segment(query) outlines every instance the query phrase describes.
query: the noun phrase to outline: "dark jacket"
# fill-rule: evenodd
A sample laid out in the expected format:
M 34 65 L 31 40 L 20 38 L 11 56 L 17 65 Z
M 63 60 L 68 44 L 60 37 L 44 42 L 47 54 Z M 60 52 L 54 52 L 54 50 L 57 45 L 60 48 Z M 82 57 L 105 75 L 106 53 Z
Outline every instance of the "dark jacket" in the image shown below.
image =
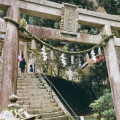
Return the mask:
M 19 66 L 19 68 L 24 69 L 25 69 L 26 62 L 24 61 L 26 60 L 21 60 Z
M 30 72 L 33 72 L 33 68 L 31 66 L 30 68 Z

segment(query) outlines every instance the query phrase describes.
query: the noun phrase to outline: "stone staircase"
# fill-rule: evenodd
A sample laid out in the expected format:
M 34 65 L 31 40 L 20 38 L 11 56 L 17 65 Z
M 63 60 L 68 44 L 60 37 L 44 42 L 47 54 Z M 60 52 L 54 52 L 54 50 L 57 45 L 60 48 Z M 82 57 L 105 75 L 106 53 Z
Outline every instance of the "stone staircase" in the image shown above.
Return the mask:
M 47 88 L 44 82 L 38 78 L 37 79 L 35 74 L 25 74 L 27 75 L 18 76 L 17 89 L 17 95 L 19 98 L 18 102 L 21 108 L 22 108 L 28 111 L 28 113 L 32 115 L 37 115 L 36 120 L 71 120 L 70 116 L 65 114 L 66 113 L 67 113 L 64 109 L 63 111 L 63 107 L 62 105 L 62 110 L 59 104 L 58 103 L 60 102 L 56 102 L 54 96 L 56 97 L 58 96 L 53 95 L 51 91 L 49 85 Z

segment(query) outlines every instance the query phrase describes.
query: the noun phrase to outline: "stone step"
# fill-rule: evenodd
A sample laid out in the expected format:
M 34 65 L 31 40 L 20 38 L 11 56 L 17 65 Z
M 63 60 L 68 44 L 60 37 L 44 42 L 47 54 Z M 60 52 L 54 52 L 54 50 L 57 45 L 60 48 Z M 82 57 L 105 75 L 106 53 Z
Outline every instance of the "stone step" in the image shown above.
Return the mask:
M 69 120 L 68 116 L 64 115 L 62 116 L 55 117 L 49 118 L 36 119 L 34 120 Z
M 42 93 L 47 92 L 49 91 L 46 89 L 41 89 L 37 88 L 39 89 L 25 89 L 17 90 L 17 93 L 39 93 L 44 92 Z
M 64 115 L 64 112 L 62 111 L 58 111 L 56 112 L 46 113 L 39 115 L 38 119 L 39 118 L 41 119 L 45 118 L 49 118 L 56 117 Z
M 37 86 L 42 85 L 43 87 L 44 83 L 17 83 L 17 86 Z
M 35 78 L 31 77 L 27 77 L 23 76 L 25 77 L 20 77 L 19 76 L 18 81 L 21 80 L 39 80 L 39 78 L 33 77 Z
M 31 96 L 34 97 L 43 95 L 44 96 L 42 97 L 47 96 L 51 94 L 49 92 L 43 93 L 45 92 L 41 92 L 39 93 L 17 93 L 17 96 L 20 97 L 27 97 Z
M 34 109 L 36 108 L 30 109 L 28 110 L 29 114 L 33 114 L 31 113 L 38 114 L 42 114 L 47 113 L 56 112 L 61 110 L 60 107 L 53 107 L 51 108 L 46 108 L 36 109 L 38 108 Z
M 52 109 L 54 107 L 58 107 L 58 104 L 56 103 L 41 103 L 43 104 L 39 103 L 40 104 L 32 103 L 34 104 L 29 103 L 32 105 L 25 105 L 27 104 L 23 105 L 20 105 L 21 108 L 23 108 L 28 111 L 30 110 L 30 108 L 37 105 L 37 106 L 39 109 L 46 108 L 51 108 Z M 33 112 L 35 109 L 33 110 L 32 108 Z M 32 112 L 32 114 L 33 114 L 33 113 Z
M 37 77 L 36 74 L 20 74 L 19 73 L 18 78 L 36 78 Z
M 38 111 L 38 114 L 42 114 L 47 113 L 56 112 L 61 110 L 61 108 L 57 106 L 58 107 L 47 108 L 37 109 L 36 114 Z M 35 113 L 35 110 L 34 111 Z M 29 112 L 30 112 L 30 111 L 29 110 Z
M 39 80 L 34 79 L 32 80 L 18 80 L 17 83 L 41 83 L 41 80 L 37 79 Z
M 18 91 L 19 90 L 26 89 L 39 89 L 37 88 L 41 89 L 45 89 L 46 87 L 42 85 L 37 85 L 39 86 L 17 86 Z
M 35 99 L 40 100 L 44 100 L 48 99 L 46 100 L 54 98 L 50 95 L 45 95 L 43 96 L 36 96 L 32 97 L 34 96 L 29 96 L 21 97 L 17 96 L 19 97 L 18 100 L 20 101 L 24 100 L 22 101 L 29 100 L 37 100 Z
M 35 100 L 34 102 L 28 101 L 18 101 L 17 103 L 20 105 L 35 105 L 36 107 L 37 102 Z M 51 100 L 46 100 L 48 99 L 44 100 L 43 99 L 41 100 L 37 103 L 42 104 L 49 104 L 47 103 L 51 104 L 49 103 L 55 103 L 55 100 L 49 99 Z
M 32 96 L 27 96 L 27 97 L 24 97 L 24 98 L 22 97 L 22 98 L 19 97 L 18 95 L 19 99 L 22 99 L 23 98 L 24 100 L 19 100 L 17 102 L 19 102 L 21 104 L 23 103 L 23 104 L 29 104 L 29 101 L 35 101 L 35 100 L 38 100 L 39 102 L 44 101 L 45 102 L 49 100 L 54 98 L 51 95 L 47 95 L 46 96 L 44 95 L 44 96 L 34 96 L 33 98 Z M 28 100 L 27 99 L 28 99 Z M 27 101 L 26 101 L 27 100 Z
M 39 78 L 29 78 L 23 77 L 25 78 L 20 77 L 22 78 L 18 78 L 18 81 L 22 81 L 20 80 L 24 81 L 28 80 L 35 81 L 39 81 Z
M 52 111 L 52 109 L 56 108 L 59 106 L 57 104 L 53 102 L 54 103 L 40 103 L 38 104 L 34 103 L 36 104 L 26 105 L 20 105 L 20 107 L 28 111 L 33 114 L 35 114 L 36 111 L 38 111 L 36 114 L 40 112 L 37 110 L 42 110 L 43 112 L 44 108 L 46 110 L 47 108 L 48 112 L 49 110 Z M 51 104 L 51 105 L 50 106 L 50 104 Z M 48 107 L 46 107 L 46 106 L 47 106 Z M 54 111 L 55 111 L 55 110 L 54 109 Z M 33 111 L 34 111 L 34 112 L 33 113 Z

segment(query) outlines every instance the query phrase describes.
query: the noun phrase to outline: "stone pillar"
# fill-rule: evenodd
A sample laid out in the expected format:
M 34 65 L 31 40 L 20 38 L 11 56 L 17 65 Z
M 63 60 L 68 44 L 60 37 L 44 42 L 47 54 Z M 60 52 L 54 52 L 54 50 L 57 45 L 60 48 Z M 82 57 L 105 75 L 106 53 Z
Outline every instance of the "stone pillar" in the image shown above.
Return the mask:
M 27 51 L 27 42 L 25 42 L 24 45 L 24 57 L 26 62 L 25 73 L 27 73 L 28 64 L 28 60 Z
M 112 39 L 108 40 L 108 42 L 106 42 L 106 45 L 104 49 L 105 50 L 106 60 L 108 62 L 107 64 L 109 76 L 110 86 L 111 84 L 111 89 L 113 97 L 113 99 L 115 110 L 117 120 L 119 120 L 120 118 L 120 72 L 118 62 L 116 53 L 114 43 L 114 38 L 110 38 Z M 110 25 L 105 25 L 104 30 L 104 32 L 110 35 L 111 34 L 112 34 Z
M 4 50 L 2 46 L 2 51 L 1 56 L 3 60 L 3 52 Z
M 7 30 L 4 42 L 4 54 L 3 59 L 2 76 L 2 81 L 1 92 L 2 96 L 1 94 L 2 99 L 0 103 L 2 110 L 6 108 L 9 102 L 9 97 L 12 93 L 16 94 L 17 84 L 18 68 L 18 30 L 16 26 L 10 22 L 8 20 L 7 25 Z M 20 11 L 18 7 L 16 7 L 12 6 L 14 7 L 10 7 L 7 12 L 7 17 L 9 17 L 17 21 L 19 20 L 20 16 Z
M 22 57 L 21 50 L 19 51 L 20 59 L 21 61 Z

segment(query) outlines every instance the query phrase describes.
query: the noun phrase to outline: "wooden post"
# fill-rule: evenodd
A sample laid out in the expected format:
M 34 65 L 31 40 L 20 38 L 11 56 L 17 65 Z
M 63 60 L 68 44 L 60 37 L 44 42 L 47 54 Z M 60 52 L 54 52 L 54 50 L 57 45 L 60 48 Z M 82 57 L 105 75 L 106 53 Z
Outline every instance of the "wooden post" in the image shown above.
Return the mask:
M 110 86 L 111 84 L 111 89 L 113 97 L 114 106 L 115 108 L 115 112 L 117 120 L 120 120 L 120 72 L 118 63 L 117 58 L 117 57 L 114 44 L 114 38 L 111 38 L 107 43 L 106 41 L 106 46 L 104 50 L 105 50 L 106 60 L 108 62 L 107 64 L 109 76 Z M 104 32 L 108 34 L 112 34 L 110 25 L 105 25 L 104 30 Z
M 3 60 L 2 77 L 2 81 L 1 85 L 2 83 L 1 90 L 1 99 L 0 103 L 1 109 L 2 110 L 6 108 L 9 102 L 8 97 L 9 99 L 9 97 L 12 93 L 16 94 L 17 86 L 18 67 L 18 30 L 16 26 L 10 22 L 7 22 L 7 30 L 4 42 L 4 53 Z M 9 17 L 17 21 L 19 20 L 20 16 L 20 11 L 18 7 L 11 7 L 8 9 L 7 16 L 8 17 Z

